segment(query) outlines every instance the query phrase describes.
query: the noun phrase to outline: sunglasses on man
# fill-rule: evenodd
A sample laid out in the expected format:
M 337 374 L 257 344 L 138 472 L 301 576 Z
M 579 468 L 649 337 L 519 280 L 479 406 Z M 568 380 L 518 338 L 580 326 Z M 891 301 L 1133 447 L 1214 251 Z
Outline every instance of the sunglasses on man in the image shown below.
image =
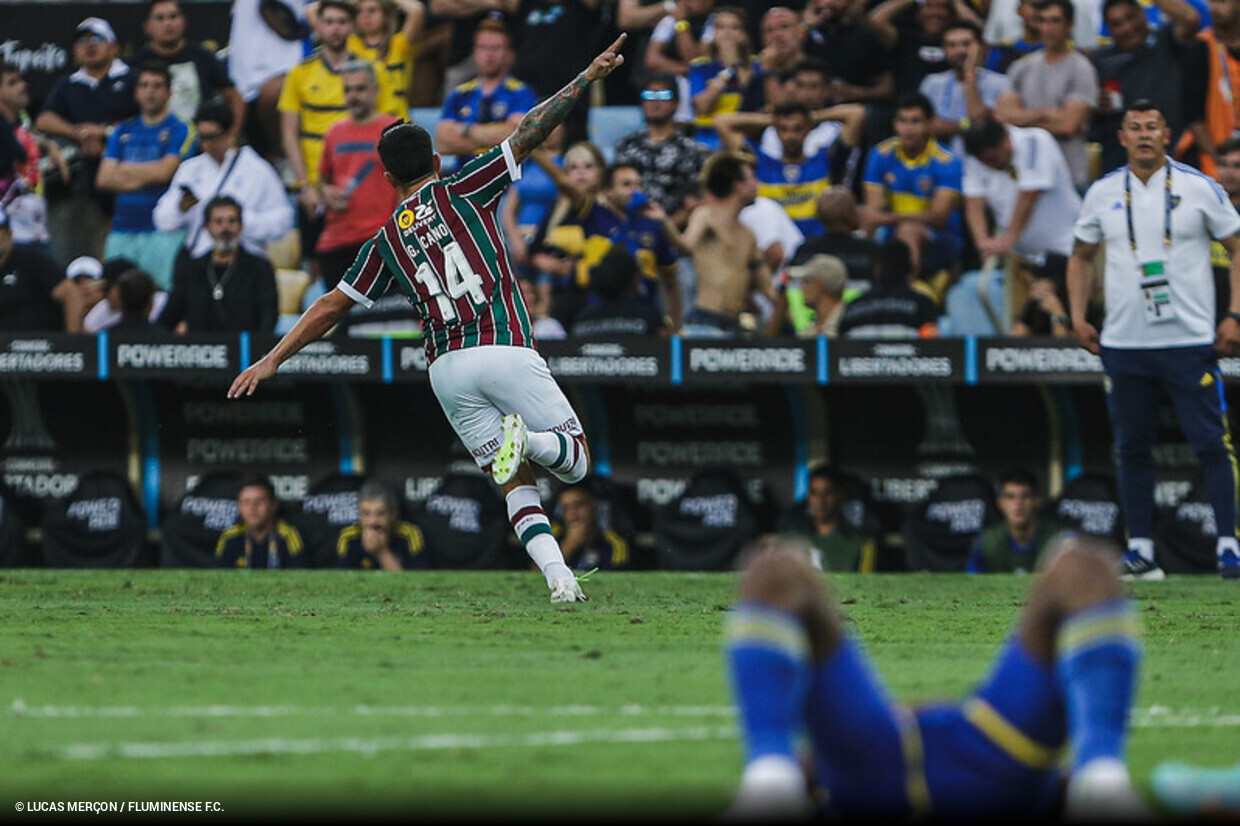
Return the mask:
M 641 99 L 645 101 L 668 101 L 674 99 L 675 93 L 669 89 L 648 89 L 641 92 Z

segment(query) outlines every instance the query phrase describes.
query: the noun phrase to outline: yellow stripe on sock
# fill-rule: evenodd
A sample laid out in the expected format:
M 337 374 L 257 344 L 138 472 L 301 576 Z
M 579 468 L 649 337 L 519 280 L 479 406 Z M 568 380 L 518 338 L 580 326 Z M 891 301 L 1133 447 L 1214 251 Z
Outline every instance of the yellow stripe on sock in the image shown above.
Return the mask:
M 1058 655 L 1061 658 L 1080 648 L 1108 639 L 1122 638 L 1136 642 L 1140 631 L 1136 616 L 1130 610 L 1121 615 L 1108 615 L 1096 618 L 1080 618 L 1067 622 L 1062 628 L 1057 641 Z
M 808 657 L 808 637 L 800 626 L 784 617 L 748 611 L 741 611 L 732 615 L 727 622 L 727 637 L 732 643 L 741 642 L 760 645 L 778 650 L 798 659 Z
M 966 719 L 998 747 L 1018 762 L 1036 770 L 1045 770 L 1054 766 L 1057 760 L 1057 751 L 1035 741 L 1023 733 L 1003 717 L 987 702 L 977 697 L 970 697 L 963 702 L 962 706 Z

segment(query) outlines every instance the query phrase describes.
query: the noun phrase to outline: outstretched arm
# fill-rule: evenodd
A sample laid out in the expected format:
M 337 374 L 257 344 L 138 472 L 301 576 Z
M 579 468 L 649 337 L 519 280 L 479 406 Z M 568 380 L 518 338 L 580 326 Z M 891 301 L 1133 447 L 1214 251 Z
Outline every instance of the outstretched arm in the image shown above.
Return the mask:
M 260 382 L 274 376 L 281 364 L 308 344 L 320 338 L 346 315 L 354 304 L 353 300 L 339 289 L 331 289 L 316 300 L 272 349 L 258 361 L 239 374 L 234 380 L 228 392 L 228 398 L 233 399 L 252 395 Z
M 509 144 L 516 160 L 519 164 L 565 119 L 591 82 L 605 77 L 621 65 L 625 60 L 619 51 L 628 36 L 623 32 L 608 48 L 592 61 L 588 67 L 555 95 L 542 102 L 526 113 L 509 139 Z

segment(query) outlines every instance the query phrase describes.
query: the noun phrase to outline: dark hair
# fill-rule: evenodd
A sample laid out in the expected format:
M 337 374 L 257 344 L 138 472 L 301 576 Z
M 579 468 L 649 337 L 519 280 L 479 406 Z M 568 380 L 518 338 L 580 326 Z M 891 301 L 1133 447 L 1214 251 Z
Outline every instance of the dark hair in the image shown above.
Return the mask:
M 395 491 L 390 484 L 382 480 L 376 479 L 367 479 L 361 486 L 358 492 L 358 502 L 381 500 L 386 508 L 395 516 L 400 516 L 400 507 L 399 500 Z
M 964 136 L 964 144 L 967 153 L 975 157 L 979 156 L 981 152 L 999 146 L 1007 133 L 1005 126 L 989 115 L 985 115 L 972 122 Z
M 793 67 L 791 73 L 794 76 L 803 72 L 811 72 L 819 74 L 826 80 L 830 80 L 830 68 L 826 62 L 820 58 L 812 57 L 806 57 L 796 63 Z
M 911 252 L 908 245 L 904 241 L 894 238 L 890 238 L 880 245 L 876 259 L 876 266 L 878 281 L 885 283 L 903 283 L 913 271 L 912 265 Z
M 141 269 L 134 268 L 126 271 L 117 278 L 116 284 L 122 316 L 138 316 L 145 318 L 149 310 L 151 300 L 156 291 L 156 285 L 152 277 Z
M 1106 14 L 1112 7 L 1124 4 L 1131 5 L 1141 10 L 1144 12 L 1138 0 L 1105 0 L 1101 11 L 1104 18 Z
M 236 209 L 239 221 L 243 220 L 242 206 L 235 198 L 229 195 L 216 195 L 207 202 L 204 208 L 203 215 L 203 220 L 205 224 L 211 220 L 213 210 L 221 208 L 231 208 Z
M 1036 4 L 1035 8 L 1039 10 L 1043 10 L 1053 6 L 1059 8 L 1063 13 L 1068 24 L 1074 23 L 1075 17 L 1075 9 L 1071 0 L 1041 0 Z
M 143 16 L 144 20 L 148 19 L 156 6 L 162 3 L 174 3 L 181 11 L 181 5 L 180 0 L 149 0 L 146 3 L 146 10 Z
M 1121 120 L 1126 118 L 1130 113 L 1156 111 L 1166 123 L 1166 113 L 1161 105 L 1149 99 L 1142 98 L 1129 102 L 1124 106 Z
M 807 118 L 811 117 L 809 108 L 804 103 L 789 100 L 780 103 L 773 107 L 771 114 L 773 118 L 794 115 L 803 115 Z
M 927 96 L 919 91 L 909 91 L 898 96 L 895 102 L 894 109 L 895 112 L 905 109 L 916 108 L 920 109 L 927 119 L 933 119 L 935 111 L 933 104 Z
M 202 101 L 195 112 L 194 121 L 195 125 L 205 122 L 216 123 L 226 132 L 231 130 L 235 123 L 232 107 L 221 96 L 215 96 Z
M 844 493 L 847 485 L 844 475 L 839 469 L 831 465 L 824 464 L 817 466 L 811 470 L 808 477 L 809 481 L 817 479 L 825 479 L 839 492 Z
M 489 32 L 501 34 L 506 38 L 509 48 L 513 48 L 514 45 L 512 33 L 505 23 L 500 20 L 488 17 L 478 22 L 473 35 L 472 41 L 476 41 L 478 35 L 485 32 Z
M 752 162 L 747 158 L 737 153 L 723 152 L 716 152 L 708 158 L 702 169 L 701 178 L 706 190 L 718 198 L 725 198 L 732 194 L 735 184 L 745 179 L 745 168 L 752 166 Z
M 5 61 L 0 61 L 0 77 L 10 74 L 15 74 L 22 75 L 22 70 L 18 65 Z
M 250 487 L 259 487 L 264 488 L 269 496 L 275 501 L 276 495 L 274 486 L 269 477 L 263 474 L 251 473 L 242 477 L 238 486 L 238 496 L 243 489 Z
M 983 40 L 983 34 L 982 30 L 977 24 L 970 20 L 963 18 L 956 18 L 945 26 L 943 31 L 944 35 L 950 30 L 966 29 L 972 32 L 978 41 Z
M 156 74 L 163 78 L 167 86 L 171 89 L 171 73 L 167 63 L 156 60 L 144 61 L 137 69 L 134 76 L 136 81 L 142 74 Z
M 1036 494 L 1040 492 L 1040 487 L 1037 477 L 1028 468 L 1014 466 L 1003 469 L 997 477 L 999 492 L 1006 484 L 1015 484 L 1028 487 Z
M 389 126 L 382 131 L 377 147 L 380 158 L 387 172 L 391 174 L 398 184 L 408 185 L 434 172 L 434 150 L 430 134 L 421 126 L 402 120 Z
M 344 11 L 351 19 L 355 19 L 357 11 L 356 6 L 349 0 L 320 0 L 318 8 L 320 13 L 326 8 L 333 7 Z
M 627 161 L 620 161 L 607 166 L 603 176 L 603 184 L 604 188 L 610 188 L 613 184 L 615 173 L 621 169 L 634 169 L 640 173 L 640 168 L 635 162 Z
M 589 280 L 590 290 L 597 293 L 607 299 L 614 299 L 623 295 L 633 284 L 639 272 L 639 266 L 636 259 L 628 249 L 620 245 L 613 245 L 598 263 L 590 269 Z
M 667 88 L 673 92 L 673 99 L 679 99 L 679 88 L 677 76 L 673 74 L 665 72 L 658 72 L 650 74 L 641 88 L 645 89 L 649 89 L 654 86 L 659 86 Z
M 1240 150 L 1240 137 L 1231 137 L 1221 142 L 1216 146 L 1215 153 L 1216 156 L 1223 156 Z

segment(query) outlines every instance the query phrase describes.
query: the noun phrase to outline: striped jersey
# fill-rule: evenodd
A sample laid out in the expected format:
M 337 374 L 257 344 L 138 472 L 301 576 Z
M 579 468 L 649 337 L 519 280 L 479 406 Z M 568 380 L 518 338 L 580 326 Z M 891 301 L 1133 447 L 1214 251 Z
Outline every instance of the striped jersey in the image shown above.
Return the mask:
M 421 321 L 428 364 L 445 352 L 483 345 L 534 346 L 531 319 L 520 293 L 497 213 L 501 196 L 509 184 L 522 176 L 508 140 L 476 156 L 450 177 L 430 181 L 405 200 L 362 249 L 337 286 L 351 299 L 369 308 L 394 284 L 406 296 Z

